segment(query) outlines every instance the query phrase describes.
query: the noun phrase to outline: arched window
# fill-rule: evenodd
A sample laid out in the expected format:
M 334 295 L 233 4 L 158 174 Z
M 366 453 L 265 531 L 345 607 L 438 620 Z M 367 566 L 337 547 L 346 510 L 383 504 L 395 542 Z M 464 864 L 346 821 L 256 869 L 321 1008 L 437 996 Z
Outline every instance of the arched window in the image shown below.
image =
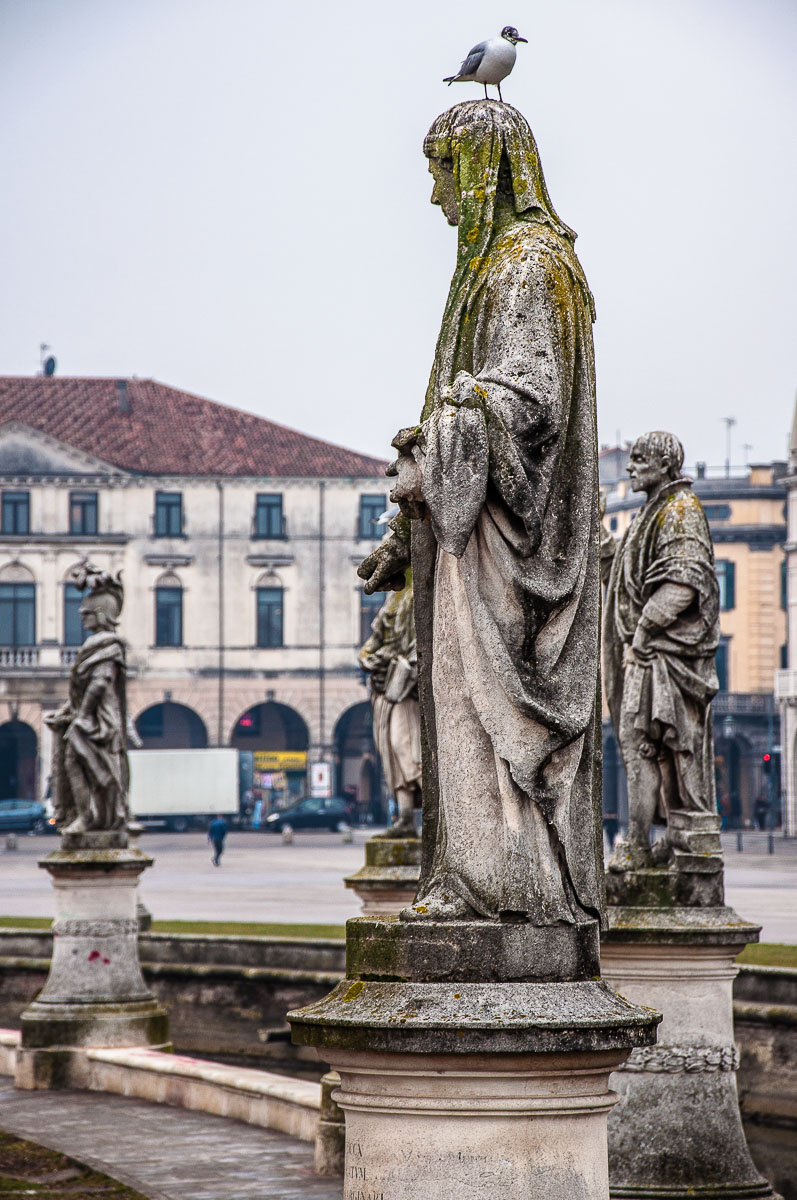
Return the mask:
M 183 642 L 183 589 L 179 578 L 172 573 L 160 577 L 155 588 L 155 646 L 170 647 L 181 646 Z
M 256 645 L 261 648 L 278 648 L 283 646 L 283 589 L 277 575 L 270 571 L 259 579 L 256 589 Z
M 19 647 L 32 646 L 36 644 L 35 625 L 35 585 L 33 576 L 29 570 L 20 564 L 11 562 L 0 571 L 0 645 L 8 647 Z
M 85 594 L 72 583 L 67 582 L 64 586 L 63 642 L 64 646 L 80 646 L 88 634 L 83 625 L 80 613 L 80 607 Z

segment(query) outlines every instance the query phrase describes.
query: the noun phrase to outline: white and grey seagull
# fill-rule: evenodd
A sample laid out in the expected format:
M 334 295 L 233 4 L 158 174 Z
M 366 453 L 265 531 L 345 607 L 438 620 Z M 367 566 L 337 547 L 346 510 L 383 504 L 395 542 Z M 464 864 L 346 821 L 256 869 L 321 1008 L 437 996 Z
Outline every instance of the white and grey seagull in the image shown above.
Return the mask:
M 527 43 L 527 39 L 521 37 L 515 27 L 505 26 L 498 37 L 481 42 L 472 48 L 462 63 L 458 73 L 444 79 L 449 85 L 453 82 L 475 82 L 483 84 L 487 98 L 487 85 L 497 85 L 499 98 L 503 103 L 500 84 L 512 71 L 516 60 L 516 44 L 520 42 Z

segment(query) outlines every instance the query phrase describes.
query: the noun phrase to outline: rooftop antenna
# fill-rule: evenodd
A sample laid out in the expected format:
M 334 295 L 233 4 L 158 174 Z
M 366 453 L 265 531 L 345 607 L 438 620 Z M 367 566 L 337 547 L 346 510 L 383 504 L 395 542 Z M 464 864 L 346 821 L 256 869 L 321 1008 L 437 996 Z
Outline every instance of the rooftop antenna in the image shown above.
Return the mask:
M 725 471 L 726 478 L 730 476 L 731 452 L 731 431 L 733 426 L 737 423 L 736 418 L 730 417 L 724 417 L 720 419 L 726 424 L 726 448 Z
M 52 348 L 46 343 L 40 343 L 40 355 L 41 375 L 47 377 L 51 377 L 55 374 L 56 366 L 56 358 L 47 352 Z
M 747 466 L 749 458 L 749 452 L 754 448 L 753 444 L 747 443 L 743 443 L 744 461 L 744 465 Z

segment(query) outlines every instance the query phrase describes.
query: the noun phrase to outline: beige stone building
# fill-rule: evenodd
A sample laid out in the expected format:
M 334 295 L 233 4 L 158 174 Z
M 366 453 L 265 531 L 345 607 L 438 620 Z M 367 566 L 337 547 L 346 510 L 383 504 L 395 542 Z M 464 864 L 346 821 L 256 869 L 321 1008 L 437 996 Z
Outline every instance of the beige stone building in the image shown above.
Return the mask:
M 797 837 L 797 407 L 796 403 L 791 433 L 788 472 L 783 481 L 787 494 L 787 536 L 785 550 L 788 606 L 787 657 L 776 677 L 776 691 L 781 713 L 781 745 L 782 771 L 781 778 L 784 800 L 784 829 L 788 836 Z
M 65 697 L 70 663 L 82 638 L 78 594 L 69 582 L 69 571 L 84 554 L 106 569 L 123 571 L 126 594 L 121 630 L 130 647 L 129 707 L 145 748 L 233 746 L 246 752 L 268 786 L 287 795 L 303 792 L 309 763 L 332 762 L 335 788 L 355 787 L 364 806 L 380 787 L 370 730 L 370 706 L 355 656 L 382 597 L 364 598 L 355 567 L 382 534 L 376 519 L 388 504 L 383 462 L 298 433 L 269 421 L 147 380 L 6 378 L 0 380 L 0 797 L 40 794 L 46 783 L 50 742 L 42 717 Z
M 785 661 L 786 627 L 785 552 L 786 463 L 775 462 L 734 469 L 728 473 L 698 463 L 693 471 L 694 489 L 706 509 L 713 541 L 720 592 L 721 643 L 716 660 L 721 689 L 713 704 L 718 796 L 729 828 L 753 824 L 757 799 L 778 800 L 779 716 L 773 690 L 774 673 Z M 628 451 L 613 446 L 601 452 L 601 485 L 607 501 L 606 523 L 615 537 L 620 538 L 645 498 L 631 491 L 625 472 Z M 604 807 L 625 818 L 622 770 L 608 714 L 604 713 Z

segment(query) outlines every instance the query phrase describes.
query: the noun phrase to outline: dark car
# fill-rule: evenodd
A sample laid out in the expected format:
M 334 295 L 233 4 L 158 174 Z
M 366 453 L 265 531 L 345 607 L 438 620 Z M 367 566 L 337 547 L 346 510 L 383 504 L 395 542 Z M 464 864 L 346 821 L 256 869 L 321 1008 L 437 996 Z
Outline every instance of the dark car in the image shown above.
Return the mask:
M 280 832 L 287 824 L 294 829 L 328 829 L 334 832 L 347 820 L 347 802 L 340 798 L 319 799 L 310 797 L 299 801 L 282 810 L 270 813 L 262 825 L 267 831 Z
M 40 803 L 31 799 L 0 799 L 0 831 L 23 830 L 38 833 L 44 832 L 46 826 L 45 807 Z

